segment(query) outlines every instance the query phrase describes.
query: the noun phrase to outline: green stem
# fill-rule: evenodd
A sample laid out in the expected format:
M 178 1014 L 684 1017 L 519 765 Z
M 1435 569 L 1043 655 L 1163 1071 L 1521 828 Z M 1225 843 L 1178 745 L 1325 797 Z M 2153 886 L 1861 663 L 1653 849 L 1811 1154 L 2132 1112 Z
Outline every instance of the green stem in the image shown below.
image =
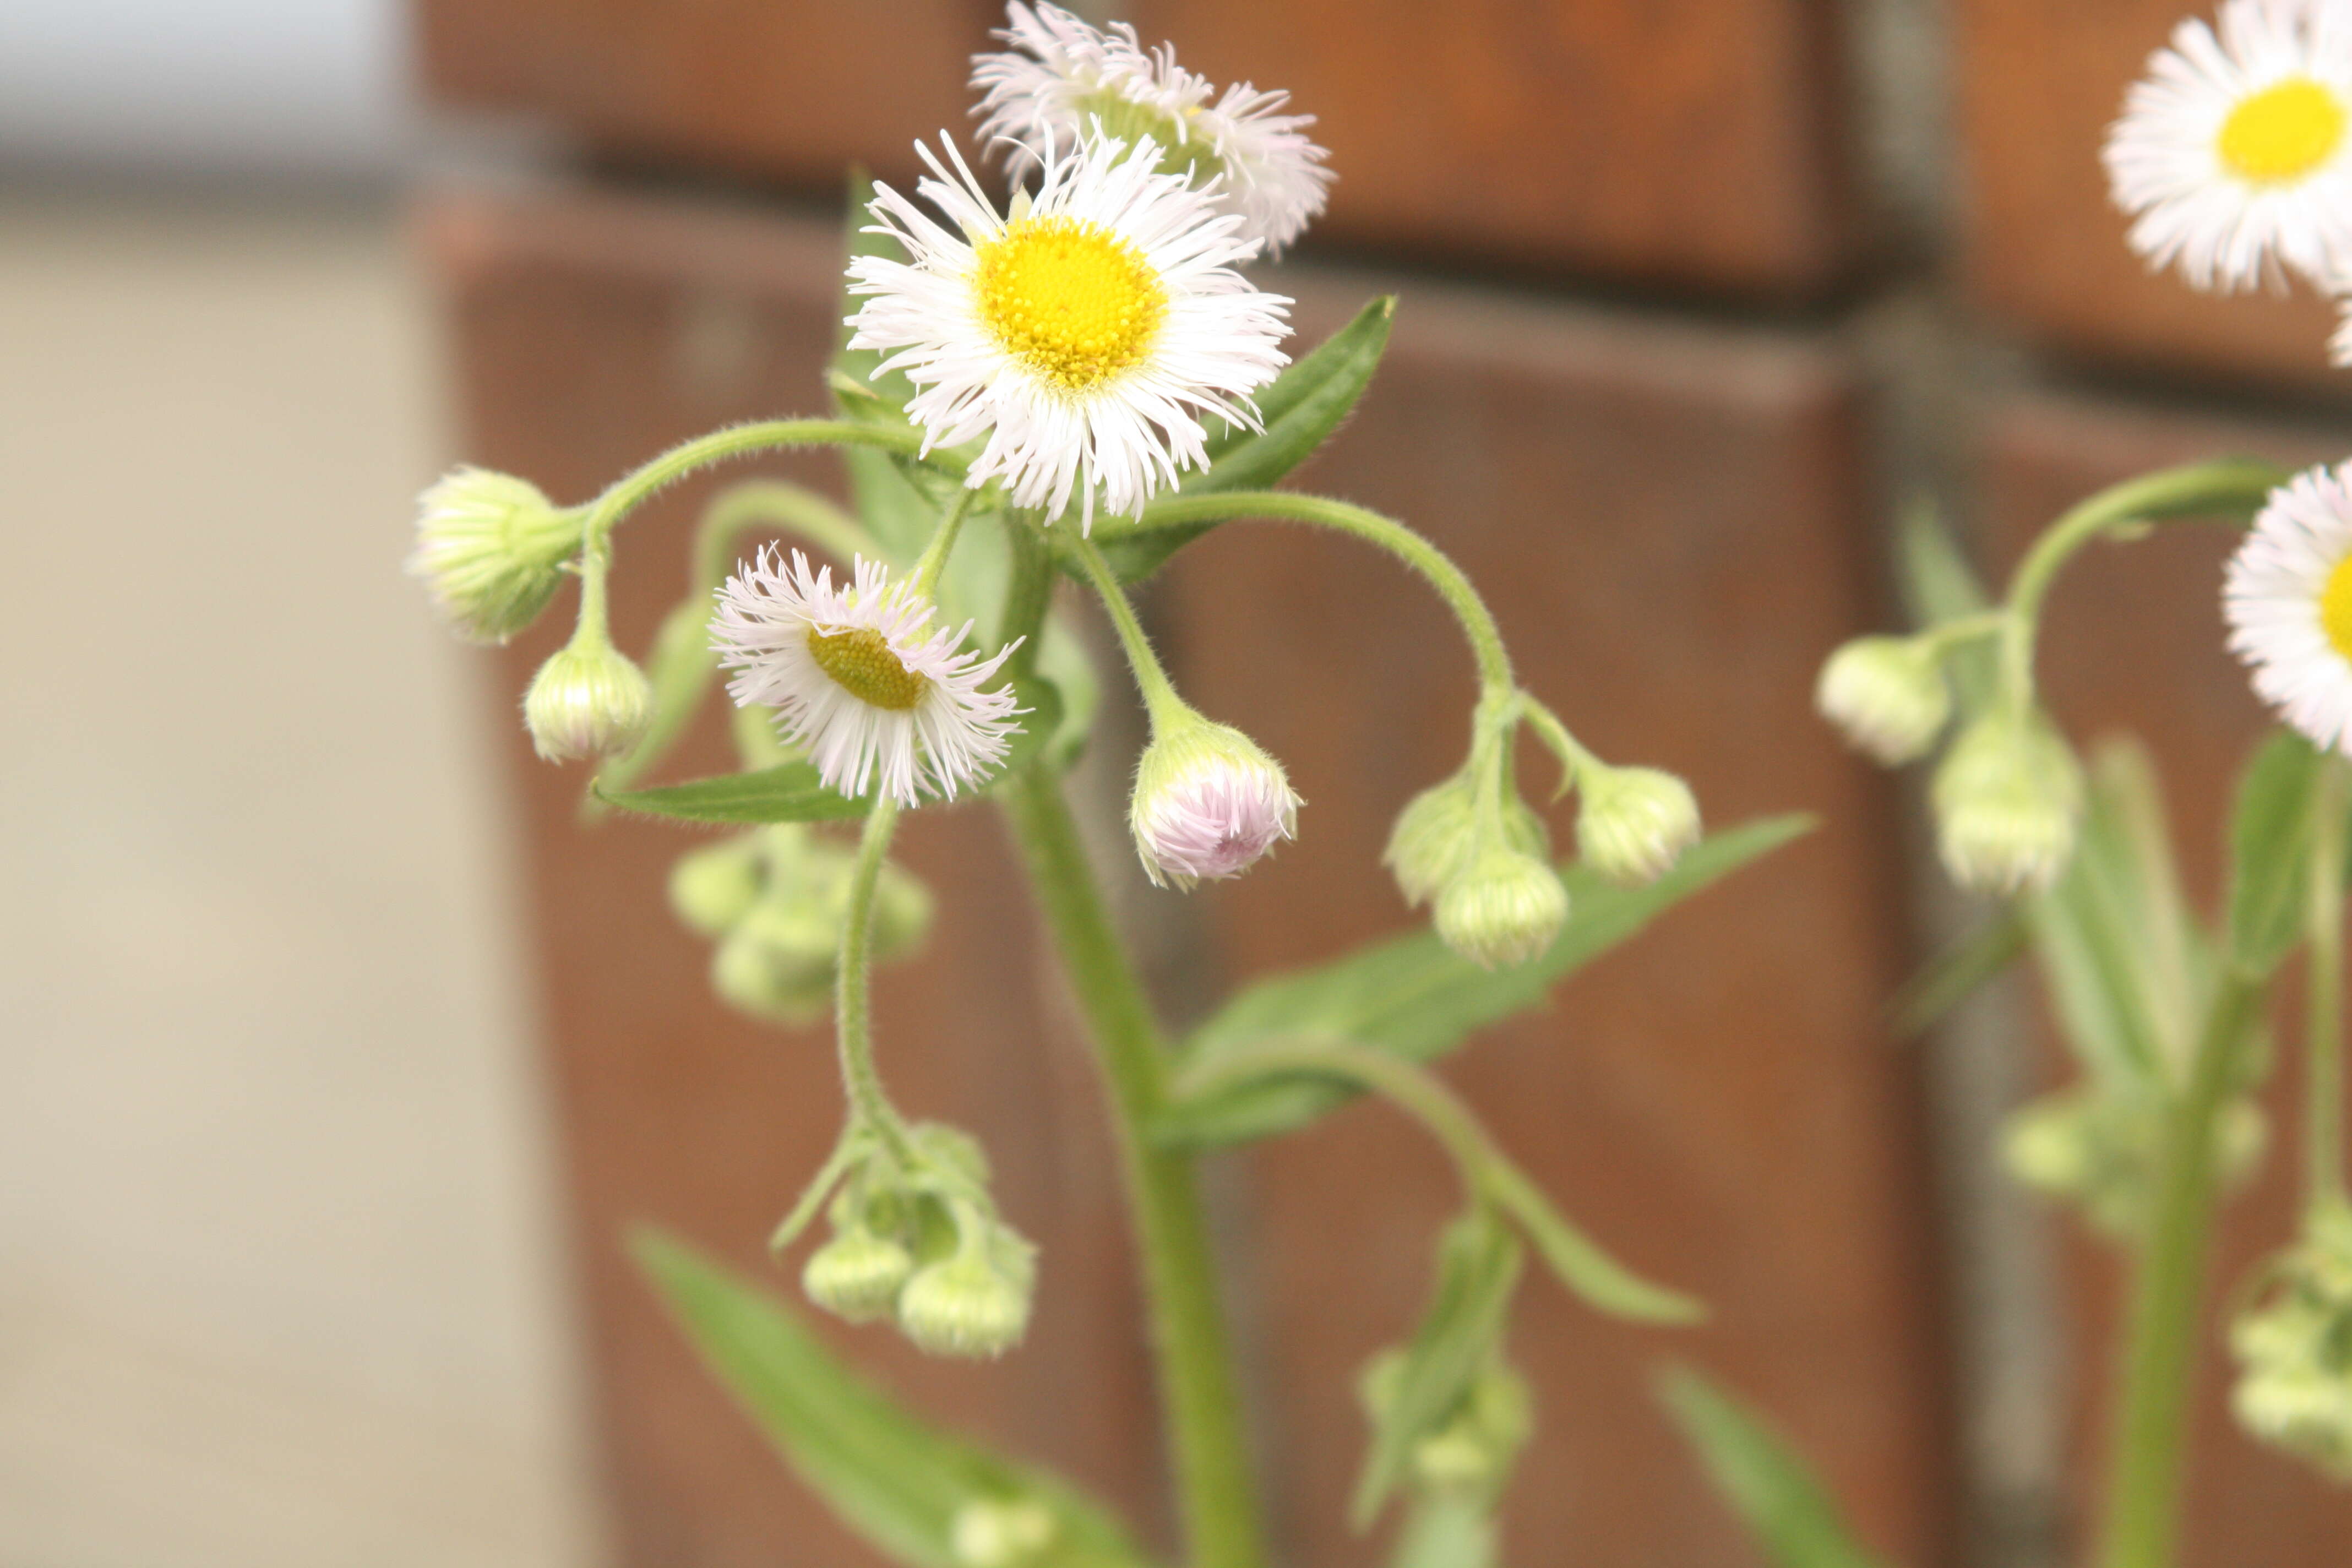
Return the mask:
M 1218 1299 L 1208 1231 L 1191 1157 L 1153 1144 L 1147 1131 L 1169 1102 L 1168 1055 L 1139 981 L 1113 931 L 1057 778 L 1034 763 L 998 792 L 1107 1079 L 1152 1315 L 1153 1337 L 1181 1518 L 1193 1568 L 1262 1568 L 1265 1559 L 1228 1338 Z
M 1283 518 L 1347 532 L 1388 551 L 1424 578 L 1454 614 L 1475 658 L 1482 684 L 1508 689 L 1516 685 L 1509 658 L 1496 623 L 1466 575 L 1431 542 L 1403 524 L 1352 503 L 1303 493 L 1282 491 L 1231 491 L 1170 497 L 1153 502 L 1145 511 L 1142 527 L 1177 526 L 1243 517 Z
M 2305 1115 L 2306 1205 L 2314 1216 L 2344 1204 L 2347 1196 L 2344 1165 L 2342 1027 L 2341 1024 L 2347 774 L 2341 759 L 2326 757 L 2313 803 L 2307 972 Z
M 2287 476 L 2275 466 L 2252 459 L 2228 458 L 2162 470 L 2104 489 L 2066 512 L 2043 531 L 2012 574 L 2003 606 L 2009 619 L 2001 633 L 2001 689 L 2005 700 L 2021 710 L 2033 694 L 2032 663 L 2042 603 L 2062 567 L 2087 543 L 2118 526 L 2186 517 L 2252 516 Z
M 2232 967 L 2224 972 L 2209 1011 L 2187 1085 L 2168 1110 L 2153 1210 L 2137 1258 L 2115 1425 L 2100 1559 L 2104 1568 L 2170 1568 L 2176 1556 L 2188 1413 L 2205 1289 L 2208 1253 L 2218 1202 L 2214 1128 L 2238 1069 L 2240 1049 L 2263 995 L 2262 983 Z
M 1012 568 L 1000 618 L 1000 642 L 1022 638 L 1003 668 L 1008 679 L 1020 679 L 1034 672 L 1040 650 L 1043 625 L 1050 605 L 1055 575 L 1050 551 L 1038 524 L 1027 514 L 1007 514 L 1003 530 Z
M 940 574 L 959 536 L 975 492 L 967 487 L 960 489 L 947 509 L 910 576 L 912 592 L 928 598 L 934 594 Z
M 855 863 L 842 929 L 836 984 L 836 1026 L 839 1064 L 854 1124 L 872 1131 L 904 1167 L 916 1163 L 907 1125 L 887 1097 L 874 1060 L 870 1020 L 871 928 L 876 889 L 898 816 L 898 804 L 884 794 L 867 816 Z
M 1101 599 L 1129 661 L 1157 735 L 1163 719 L 1189 710 L 1161 666 L 1136 616 L 1125 591 L 1092 542 L 1082 537 L 1069 547 Z
M 867 446 L 915 457 L 920 450 L 924 434 L 910 426 L 895 426 L 834 420 L 784 420 L 752 423 L 721 429 L 677 446 L 615 481 L 591 504 L 583 533 L 590 542 L 601 538 L 659 489 L 699 468 L 757 451 L 822 446 Z M 952 470 L 953 458 L 941 451 L 926 460 Z
M 577 620 L 570 646 L 575 648 L 591 648 L 609 646 L 608 603 L 608 580 L 611 558 L 610 540 L 591 535 L 583 543 L 578 565 L 581 585 Z

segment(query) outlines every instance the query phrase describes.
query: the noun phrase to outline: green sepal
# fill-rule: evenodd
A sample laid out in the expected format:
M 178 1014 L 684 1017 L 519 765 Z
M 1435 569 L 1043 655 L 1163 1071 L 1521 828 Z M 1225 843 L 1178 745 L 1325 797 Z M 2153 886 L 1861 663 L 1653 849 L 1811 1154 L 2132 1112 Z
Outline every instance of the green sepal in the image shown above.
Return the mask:
M 1711 837 L 1686 853 L 1671 871 L 1645 888 L 1617 888 L 1576 864 L 1560 868 L 1570 896 L 1569 919 L 1546 953 L 1515 968 L 1489 972 L 1452 952 L 1428 930 L 1371 944 L 1329 963 L 1269 977 L 1245 988 L 1191 1034 L 1180 1054 L 1183 1065 L 1249 1048 L 1253 1042 L 1273 1037 L 1344 1040 L 1426 1063 L 1448 1054 L 1473 1031 L 1543 1004 L 1554 985 L 1597 957 L 1639 933 L 1656 915 L 1810 828 L 1809 817 L 1790 816 L 1757 821 Z M 1246 1084 L 1173 1109 L 1153 1131 L 1168 1142 L 1198 1145 L 1243 1141 L 1295 1129 L 1353 1097 L 1354 1089 L 1331 1081 L 1294 1079 Z
M 1717 1489 L 1777 1568 L 1885 1568 L 1881 1560 L 1858 1543 L 1837 1505 L 1804 1461 L 1768 1426 L 1700 1374 L 1685 1366 L 1668 1368 L 1658 1380 L 1659 1395 L 1690 1445 L 1699 1454 Z
M 635 814 L 692 823 L 738 825 L 835 820 L 866 816 L 873 804 L 871 795 L 848 798 L 824 785 L 814 764 L 797 759 L 768 769 L 719 775 L 678 784 L 643 790 L 613 790 L 592 784 L 592 794 L 606 805 Z M 1027 764 L 1061 729 L 1063 707 L 1058 691 L 1050 680 L 1032 676 L 1014 681 L 1024 713 L 1001 766 L 971 793 L 981 794 Z
M 1189 472 L 1177 487 L 1180 494 L 1271 488 L 1311 456 L 1351 412 L 1375 374 L 1390 338 L 1396 307 L 1395 296 L 1381 296 L 1368 303 L 1351 321 L 1280 374 L 1256 400 L 1264 428 L 1255 433 L 1213 418 L 1209 422 L 1209 468 Z M 1162 528 L 1150 527 L 1148 508 L 1142 526 L 1106 518 L 1098 521 L 1093 537 L 1118 579 L 1130 583 L 1148 576 L 1185 544 L 1220 524 L 1205 521 Z
M 1387 1405 L 1375 1420 L 1370 1447 L 1349 1506 L 1350 1522 L 1360 1531 L 1369 1527 L 1406 1471 L 1414 1446 L 1450 1417 L 1484 1366 L 1497 1352 L 1521 1266 L 1522 1250 L 1516 1235 L 1483 1205 L 1450 1224 L 1441 1237 L 1432 1302 L 1405 1352 L 1402 1372 Z
M 2231 859 L 2227 922 L 2231 957 L 2242 971 L 2257 978 L 2267 974 L 2291 952 L 2302 936 L 2307 886 L 2313 801 L 2325 759 L 2301 736 L 2282 730 L 2259 747 L 2241 774 L 2231 829 Z
M 705 1363 L 802 1479 L 847 1525 L 878 1550 L 912 1568 L 969 1568 L 971 1557 L 958 1547 L 958 1524 L 973 1509 L 1037 1510 L 1051 1523 L 1048 1538 L 1021 1560 L 1025 1568 L 1143 1568 L 1151 1562 L 1108 1513 L 1048 1471 L 1010 1461 L 918 1421 L 840 1363 L 791 1310 L 673 1237 L 647 1229 L 631 1238 L 634 1258 Z

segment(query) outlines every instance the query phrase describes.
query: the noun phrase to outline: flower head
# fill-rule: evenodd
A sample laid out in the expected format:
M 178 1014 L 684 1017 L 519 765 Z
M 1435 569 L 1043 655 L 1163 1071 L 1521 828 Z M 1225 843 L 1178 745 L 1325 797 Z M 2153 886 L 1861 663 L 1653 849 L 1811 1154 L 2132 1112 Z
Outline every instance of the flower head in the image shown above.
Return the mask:
M 2352 262 L 2352 10 L 2336 0 L 2223 0 L 2213 26 L 2197 19 L 2183 21 L 2127 95 L 2125 112 L 2111 130 L 2104 154 L 2116 204 L 2134 217 L 2129 243 L 2155 267 L 2177 265 L 2195 288 L 2228 290 L 2282 281 L 2282 264 L 2326 288 Z
M 1171 46 L 1144 51 L 1131 25 L 1118 22 L 1100 31 L 1059 6 L 1011 0 L 1006 26 L 994 35 L 1013 47 L 1008 52 L 975 56 L 971 86 L 982 93 L 982 139 L 1009 143 L 1011 173 L 1016 181 L 1040 161 L 1039 154 L 1074 145 L 1093 124 L 1130 142 L 1148 135 L 1169 152 L 1171 168 L 1213 194 L 1221 208 L 1242 216 L 1242 236 L 1279 253 L 1323 210 L 1333 174 L 1323 163 L 1326 153 L 1305 134 L 1314 117 L 1285 114 L 1288 94 L 1234 84 L 1213 102 L 1213 84 L 1177 64 Z
M 1701 826 L 1698 805 L 1688 785 L 1675 774 L 1652 768 L 1593 766 L 1580 771 L 1579 788 L 1582 798 L 1577 826 L 1579 850 L 1584 862 L 1610 881 L 1629 886 L 1645 885 L 1662 876 L 1699 837 Z
M 1547 950 L 1565 921 L 1569 905 L 1567 891 L 1549 864 L 1497 838 L 1484 843 L 1438 896 L 1433 921 L 1439 937 L 1451 951 L 1486 968 L 1517 966 Z
M 623 752 L 633 747 L 650 723 L 653 701 L 651 688 L 641 669 L 601 636 L 577 637 L 543 663 L 528 688 L 523 705 L 526 725 L 539 756 L 547 761 L 567 761 Z
M 2273 493 L 2228 566 L 2224 587 L 2224 611 L 2231 628 L 2230 646 L 2252 668 L 2254 690 L 2319 748 L 2352 748 L 2352 464 L 2306 470 Z
M 760 703 L 775 708 L 784 737 L 808 752 L 825 785 L 847 796 L 863 795 L 870 786 L 909 806 L 925 787 L 946 797 L 978 782 L 1005 755 L 1016 710 L 1012 689 L 982 689 L 1012 650 L 1010 645 L 986 659 L 958 649 L 971 627 L 931 629 L 933 605 L 902 583 L 892 583 L 881 563 L 858 559 L 849 585 L 835 587 L 830 567 L 814 570 L 801 551 L 793 551 L 789 568 L 773 550 L 763 549 L 756 563 L 743 567 L 719 589 L 712 636 L 722 665 L 737 669 L 728 689 L 740 706 Z
M 562 563 L 581 548 L 580 520 L 556 508 L 537 487 L 512 476 L 467 465 L 446 474 L 421 495 L 417 541 L 406 569 L 424 583 L 438 608 L 461 636 L 477 642 L 503 643 L 538 617 L 562 582 Z
M 1928 751 L 1949 721 L 1953 700 L 1939 658 L 1932 647 L 1921 638 L 1875 636 L 1856 638 L 1840 647 L 1822 668 L 1816 688 L 1816 706 L 1855 746 L 1883 764 L 1894 766 L 1915 760 Z
M 1190 888 L 1199 879 L 1234 876 L 1256 861 L 1278 840 L 1294 837 L 1299 797 L 1290 789 L 1283 767 L 1240 731 L 1192 715 L 1164 727 L 1140 758 L 1130 805 L 1130 825 L 1142 863 L 1155 884 Z
M 2084 789 L 2081 770 L 2067 744 L 2041 713 L 1996 710 L 1973 722 L 1959 735 L 1937 770 L 1930 795 L 1938 826 L 1939 851 L 1948 872 L 1964 887 L 2003 893 L 2048 889 L 2073 857 Z
M 943 226 L 899 193 L 880 185 L 870 209 L 879 229 L 898 238 L 910 260 L 866 255 L 851 262 L 851 292 L 868 298 L 854 318 L 851 348 L 885 352 L 882 371 L 901 370 L 919 389 L 906 409 L 932 446 L 985 440 L 968 482 L 1002 481 L 1014 504 L 1060 517 L 1076 494 L 1087 528 L 1097 505 L 1130 516 L 1184 468 L 1207 466 L 1205 415 L 1256 429 L 1252 395 L 1282 366 L 1287 300 L 1255 289 L 1233 267 L 1256 250 L 1181 174 L 1160 172 L 1162 148 L 1148 136 L 1133 145 L 1092 132 L 1061 148 L 1044 150 L 1039 187 L 1000 216 L 952 145 L 943 141 L 954 174 L 927 145 L 919 149 L 934 174 L 917 187 L 950 220 Z

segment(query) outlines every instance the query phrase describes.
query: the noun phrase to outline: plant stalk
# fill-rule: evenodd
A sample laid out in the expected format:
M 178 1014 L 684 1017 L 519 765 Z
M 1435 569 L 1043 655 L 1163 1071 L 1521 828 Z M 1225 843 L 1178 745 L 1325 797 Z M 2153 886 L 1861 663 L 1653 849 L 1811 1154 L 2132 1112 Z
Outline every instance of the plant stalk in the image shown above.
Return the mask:
M 1148 1130 L 1170 1100 L 1167 1051 L 1137 975 L 1114 932 L 1059 782 L 1049 769 L 1034 763 L 997 792 L 1089 1032 L 1108 1090 L 1150 1301 L 1159 1379 L 1186 1544 L 1194 1568 L 1263 1568 L 1265 1558 L 1229 1340 L 1222 1314 L 1204 1214 L 1191 1155 L 1154 1145 Z

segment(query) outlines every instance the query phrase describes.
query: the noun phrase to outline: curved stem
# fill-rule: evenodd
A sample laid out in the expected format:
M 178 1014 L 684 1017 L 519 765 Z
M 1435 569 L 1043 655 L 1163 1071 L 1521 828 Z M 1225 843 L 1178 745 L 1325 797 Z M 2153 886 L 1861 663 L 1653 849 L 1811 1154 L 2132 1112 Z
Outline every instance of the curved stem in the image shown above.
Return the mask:
M 2341 1021 L 2347 775 L 2344 762 L 2333 755 L 2323 760 L 2321 776 L 2313 799 L 2314 818 L 2310 846 L 2311 879 L 2308 914 L 2305 1116 L 2305 1203 L 2314 1215 L 2344 1204 L 2347 1196 L 2344 1165 L 2342 1027 Z
M 1351 534 L 1390 552 L 1426 580 L 1455 615 L 1473 652 L 1483 685 L 1507 688 L 1516 685 L 1508 655 L 1497 625 L 1469 579 L 1435 546 L 1407 526 L 1365 508 L 1328 498 L 1288 491 L 1233 491 L 1169 497 L 1149 505 L 1139 526 L 1147 529 L 1249 517 L 1291 519 Z
M 2232 966 L 2224 971 L 2209 1010 L 2187 1084 L 2168 1112 L 2159 1159 L 2155 1205 L 2137 1259 L 2110 1461 L 2100 1560 L 2105 1568 L 2170 1568 L 2176 1555 L 2188 1410 L 2204 1298 L 2208 1254 L 2218 1201 L 2214 1128 L 2236 1073 L 2241 1047 L 2254 1019 L 2263 992 L 2261 983 Z
M 1218 1299 L 1208 1231 L 1191 1156 L 1153 1144 L 1147 1132 L 1169 1103 L 1167 1049 L 1129 960 L 1116 938 L 1058 780 L 1048 768 L 1034 763 L 997 792 L 1090 1035 L 1108 1088 L 1151 1312 L 1153 1341 L 1181 1513 L 1193 1568 L 1263 1568 L 1265 1559 L 1229 1341 Z
M 975 493 L 967 488 L 960 489 L 947 509 L 910 576 L 912 591 L 925 598 L 933 595 L 940 576 L 959 536 Z
M 870 1030 L 870 937 L 876 889 L 899 811 L 897 802 L 884 794 L 867 816 L 855 863 L 842 930 L 836 984 L 836 1027 L 839 1061 L 853 1122 L 873 1131 L 903 1167 L 916 1163 L 908 1127 L 887 1097 L 875 1063 Z
M 2184 517 L 2251 516 L 2287 476 L 2274 466 L 2255 460 L 2231 458 L 2161 470 L 2102 490 L 2062 515 L 2036 541 L 2011 576 L 2004 605 L 2009 622 L 2001 630 L 2001 689 L 2005 699 L 2020 708 L 2032 699 L 2033 653 L 2042 603 L 2062 567 L 2084 545 L 2116 526 Z
M 1091 540 L 1080 536 L 1070 548 L 1100 598 L 1129 662 L 1156 734 L 1164 710 L 1171 704 L 1179 710 L 1187 708 L 1150 647 L 1124 589 Z
M 698 468 L 757 451 L 823 446 L 866 446 L 912 456 L 920 454 L 924 434 L 912 426 L 893 426 L 846 421 L 805 419 L 760 422 L 724 428 L 677 446 L 615 481 L 591 504 L 583 533 L 590 542 L 601 538 L 659 489 Z M 953 458 L 943 451 L 927 459 L 953 472 Z

